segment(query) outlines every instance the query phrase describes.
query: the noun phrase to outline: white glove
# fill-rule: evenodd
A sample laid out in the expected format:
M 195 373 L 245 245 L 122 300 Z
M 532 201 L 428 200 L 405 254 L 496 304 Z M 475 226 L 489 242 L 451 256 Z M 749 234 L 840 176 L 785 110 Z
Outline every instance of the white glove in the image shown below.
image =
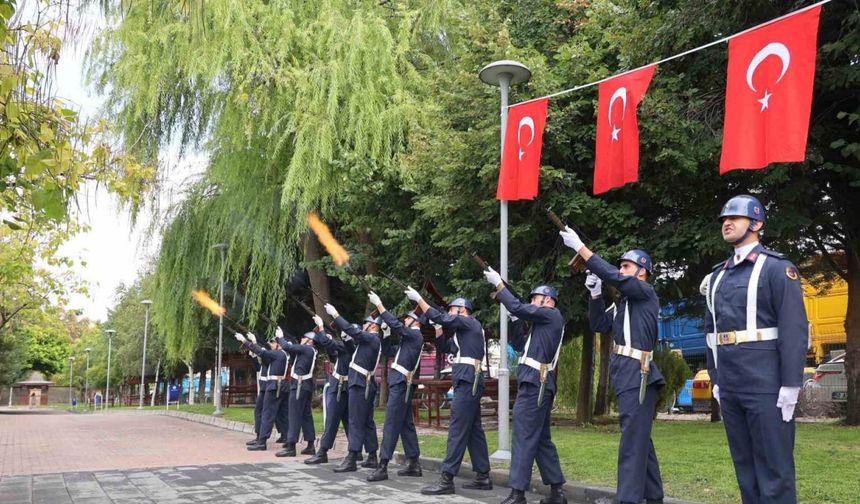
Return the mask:
M 389 326 L 385 323 L 383 322 L 381 326 L 381 330 L 383 335 L 383 339 L 388 338 L 391 334 L 391 330 Z
M 708 289 L 709 279 L 711 275 L 707 274 L 703 279 L 699 287 L 699 291 L 701 294 L 706 296 L 708 293 Z
M 403 292 L 406 294 L 407 298 L 411 300 L 411 301 L 418 302 L 422 300 L 422 296 L 414 289 L 410 286 L 407 286 L 407 289 Z
M 372 292 L 368 293 L 368 298 L 370 302 L 373 306 L 379 306 L 383 305 L 381 300 L 377 294 L 371 291 Z
M 712 393 L 718 404 L 720 404 L 719 387 L 718 385 L 713 385 Z
M 327 302 L 324 306 L 325 312 L 333 318 L 337 318 L 339 316 L 338 312 L 334 306 L 328 303 Z
M 320 316 L 316 314 L 312 316 L 315 326 L 316 327 L 320 327 L 320 328 L 324 327 L 322 318 Z
M 276 338 L 284 338 L 284 333 L 282 329 L 278 326 L 276 329 L 275 334 Z
M 443 328 L 444 327 L 440 324 L 432 323 L 432 325 L 436 331 L 441 331 Z
M 585 285 L 589 291 L 592 298 L 596 298 L 600 296 L 602 292 L 602 281 L 597 275 L 593 273 L 589 273 L 586 278 Z
M 563 239 L 564 245 L 578 252 L 584 245 L 584 244 L 576 232 L 569 227 L 565 225 L 565 230 L 559 232 L 559 233 Z
M 352 338 L 349 334 L 344 331 L 342 331 L 341 334 L 341 339 L 345 342 L 351 341 L 352 339 Z
M 249 342 L 256 344 L 257 342 L 256 338 L 254 334 L 250 332 L 248 332 L 246 336 Z
M 245 343 L 246 342 L 246 338 L 241 334 L 237 332 L 237 333 L 234 334 L 235 339 L 241 343 Z
M 778 398 L 776 406 L 782 409 L 782 417 L 784 422 L 789 422 L 792 420 L 795 408 L 797 403 L 800 390 L 800 387 L 780 387 L 778 394 Z
M 502 283 L 502 279 L 499 273 L 489 266 L 486 271 L 483 272 L 485 278 L 491 285 L 496 286 Z

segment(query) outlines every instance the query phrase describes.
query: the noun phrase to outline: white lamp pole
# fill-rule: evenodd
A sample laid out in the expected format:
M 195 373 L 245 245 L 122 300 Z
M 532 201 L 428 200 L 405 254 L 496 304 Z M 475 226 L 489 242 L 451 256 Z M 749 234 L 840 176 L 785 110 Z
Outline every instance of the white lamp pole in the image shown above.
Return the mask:
M 498 449 L 490 457 L 495 460 L 506 461 L 511 460 L 509 418 L 510 389 L 509 382 L 509 371 L 507 359 L 508 335 L 508 313 L 504 305 L 500 304 L 499 328 L 500 342 L 500 357 L 498 375 L 498 420 L 499 430 Z M 485 66 L 479 73 L 479 77 L 484 83 L 499 87 L 501 98 L 500 113 L 501 117 L 500 138 L 500 150 L 503 154 L 508 110 L 508 94 L 509 86 L 528 81 L 532 72 L 524 65 L 518 62 L 509 60 L 500 60 Z M 500 203 L 500 275 L 506 282 L 508 278 L 508 202 L 503 199 Z
M 219 317 L 219 328 L 216 371 L 213 374 L 213 378 L 214 403 L 215 409 L 212 415 L 217 417 L 224 415 L 221 406 L 221 392 L 220 375 L 222 364 L 223 319 L 223 312 Z M 224 307 L 224 288 L 225 258 L 227 243 L 217 243 L 211 247 L 220 250 L 221 266 L 219 292 L 220 306 Z
M 73 356 L 69 356 L 69 369 L 70 373 L 69 390 L 69 403 L 70 407 L 72 406 L 73 392 L 73 368 L 75 357 Z
M 146 355 L 148 331 L 149 308 L 152 303 L 151 300 L 146 299 L 140 302 L 145 306 L 145 320 L 143 346 L 140 384 L 139 401 L 138 409 L 143 409 L 144 405 L 145 385 L 145 375 Z
M 90 353 L 92 350 L 92 348 L 89 347 L 85 348 L 86 357 L 85 380 L 85 403 L 89 409 L 88 381 L 88 377 L 89 363 Z

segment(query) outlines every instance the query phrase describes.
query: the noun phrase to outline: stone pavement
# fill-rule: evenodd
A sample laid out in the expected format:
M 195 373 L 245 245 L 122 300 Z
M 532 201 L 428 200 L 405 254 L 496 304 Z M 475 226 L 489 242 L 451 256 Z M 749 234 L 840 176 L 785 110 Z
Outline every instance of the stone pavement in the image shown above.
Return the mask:
M 420 487 L 436 480 L 436 473 L 426 473 L 423 478 L 396 478 L 371 485 L 362 480 L 371 470 L 363 470 L 345 475 L 332 472 L 333 465 L 307 466 L 296 461 L 244 464 L 172 467 L 144 470 L 118 470 L 26 476 L 9 476 L 0 478 L 0 501 L 4 504 L 39 504 L 156 503 L 160 504 L 197 503 L 292 503 L 315 504 L 356 503 L 423 503 L 430 502 L 444 504 L 499 503 L 507 494 L 507 489 L 499 488 L 489 492 L 458 490 L 458 494 L 433 498 L 419 494 Z M 457 479 L 457 487 L 467 480 Z M 533 494 L 531 501 L 536 502 L 539 497 Z

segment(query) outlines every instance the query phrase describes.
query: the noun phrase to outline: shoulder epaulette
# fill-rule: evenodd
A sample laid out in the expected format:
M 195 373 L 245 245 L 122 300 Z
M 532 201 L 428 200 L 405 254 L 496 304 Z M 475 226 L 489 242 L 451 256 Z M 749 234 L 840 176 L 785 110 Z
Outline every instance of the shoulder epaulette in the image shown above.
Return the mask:
M 785 259 L 785 255 L 768 249 L 762 248 L 761 253 L 774 257 L 781 259 Z

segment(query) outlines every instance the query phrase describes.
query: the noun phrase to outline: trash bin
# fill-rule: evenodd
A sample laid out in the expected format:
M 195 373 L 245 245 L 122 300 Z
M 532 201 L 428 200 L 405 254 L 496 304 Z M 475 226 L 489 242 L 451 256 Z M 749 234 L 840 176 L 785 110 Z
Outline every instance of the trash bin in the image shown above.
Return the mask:
M 168 391 L 168 401 L 171 402 L 178 402 L 179 400 L 179 386 L 174 384 L 175 385 L 170 385 Z

